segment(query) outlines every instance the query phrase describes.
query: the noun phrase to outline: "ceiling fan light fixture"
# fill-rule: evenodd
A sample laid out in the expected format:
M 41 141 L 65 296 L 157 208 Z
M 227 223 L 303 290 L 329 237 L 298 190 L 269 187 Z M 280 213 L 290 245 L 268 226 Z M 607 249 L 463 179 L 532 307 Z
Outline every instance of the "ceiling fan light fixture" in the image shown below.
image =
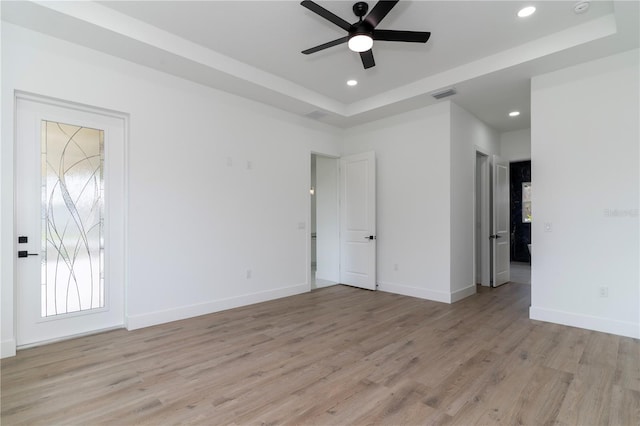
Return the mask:
M 348 44 L 349 49 L 355 52 L 363 52 L 367 51 L 371 49 L 373 45 L 373 40 L 370 35 L 362 34 L 356 34 L 349 39 Z
M 358 22 L 351 23 L 328 10 L 311 0 L 302 0 L 300 5 L 347 32 L 347 34 L 339 38 L 302 51 L 301 53 L 307 55 L 326 49 L 346 43 L 350 50 L 359 54 L 364 70 L 376 66 L 372 49 L 374 36 L 375 40 L 395 42 L 425 43 L 429 40 L 431 33 L 422 31 L 382 30 L 376 29 L 378 25 L 389 13 L 395 7 L 399 0 L 378 0 L 370 12 L 366 2 L 358 1 L 353 5 L 353 12 L 358 18 Z

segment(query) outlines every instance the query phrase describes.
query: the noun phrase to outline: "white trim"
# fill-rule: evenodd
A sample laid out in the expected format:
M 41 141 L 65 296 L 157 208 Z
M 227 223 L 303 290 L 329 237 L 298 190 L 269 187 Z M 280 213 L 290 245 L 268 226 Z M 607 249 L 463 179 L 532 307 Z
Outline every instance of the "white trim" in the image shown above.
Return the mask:
M 586 315 L 544 308 L 539 308 L 531 306 L 529 312 L 530 319 L 554 323 L 607 333 L 634 338 L 636 339 L 640 338 L 640 323 L 636 323 Z
M 19 336 L 18 299 L 18 276 L 15 262 L 17 249 L 14 244 L 13 257 L 14 261 L 13 280 L 13 309 L 14 323 L 13 338 L 18 348 L 22 348 L 104 331 L 110 329 L 123 328 L 126 316 L 129 277 L 127 252 L 128 244 L 129 164 L 129 123 L 130 117 L 127 113 L 19 90 L 14 90 L 13 96 L 14 109 L 13 148 L 13 180 L 12 184 L 14 196 L 13 203 L 13 240 L 15 241 L 18 235 L 15 193 L 17 181 L 18 107 L 19 101 L 35 103 L 45 107 L 52 107 L 100 117 L 118 123 L 109 125 L 109 129 L 105 128 L 105 139 L 113 126 L 122 131 L 122 142 L 105 148 L 105 199 L 114 199 L 118 201 L 118 206 L 107 200 L 104 213 L 105 223 L 104 235 L 110 246 L 110 256 L 105 262 L 105 274 L 111 282 L 121 283 L 121 299 L 116 306 L 111 306 L 112 300 L 109 288 L 105 294 L 105 308 L 92 310 L 86 314 L 106 313 L 112 310 L 122 311 L 117 319 L 96 329 L 81 333 L 48 340 L 35 342 L 24 345 L 17 342 L 23 339 Z M 37 322 L 44 323 L 52 320 L 73 318 L 81 314 L 71 314 L 64 317 L 47 319 Z M 56 118 L 60 113 L 47 110 L 46 117 Z M 83 125 L 93 125 L 94 118 L 83 118 Z M 111 171 L 121 165 L 122 170 Z M 120 258 L 118 263 L 113 259 Z M 112 188 L 107 191 L 108 185 Z
M 316 275 L 315 286 L 316 289 L 328 287 L 336 285 L 339 285 L 336 282 L 319 278 L 318 279 Z
M 455 291 L 450 294 L 450 303 L 454 303 L 468 297 L 474 295 L 477 291 L 476 286 L 477 285 L 473 284 L 469 286 L 462 289 L 458 290 Z
M 86 332 L 61 337 L 48 340 L 40 341 L 33 343 L 18 346 L 17 349 L 20 350 L 60 342 L 75 339 L 82 337 L 89 336 L 106 332 L 120 329 L 124 329 L 124 325 L 119 325 L 100 329 L 93 330 Z
M 290 296 L 303 293 L 309 292 L 309 283 L 304 283 L 289 287 L 285 287 L 277 289 L 235 297 L 196 304 L 138 315 L 129 315 L 126 320 L 127 330 L 132 330 L 208 314 L 221 311 Z
M 398 294 L 445 303 L 451 303 L 451 294 L 447 292 L 437 291 L 403 285 L 399 284 L 384 282 L 378 282 L 378 290 Z
M 475 146 L 474 166 L 473 201 L 474 218 L 473 227 L 473 270 L 474 282 L 477 282 L 477 260 L 479 255 L 481 259 L 481 274 L 480 285 L 487 287 L 491 287 L 491 262 L 490 255 L 491 247 L 489 243 L 490 225 L 491 216 L 490 209 L 491 194 L 490 181 L 490 154 L 481 147 Z M 482 178 L 480 183 L 481 187 L 481 194 L 477 194 L 478 154 L 484 158 L 482 165 Z M 480 230 L 482 234 L 479 241 L 485 241 L 479 254 L 477 251 L 477 244 L 478 222 L 480 222 Z M 477 200 L 478 195 L 482 196 L 480 218 L 477 214 Z
M 4 340 L 0 342 L 0 358 L 3 358 L 12 357 L 16 355 L 16 343 L 15 339 L 7 339 L 9 340 Z
M 129 114 L 127 113 L 105 108 L 98 107 L 73 101 L 62 100 L 62 99 L 20 90 L 14 90 L 14 103 L 19 99 L 25 100 L 58 107 L 105 116 L 124 120 L 128 125 Z M 128 131 L 128 128 L 124 129 Z

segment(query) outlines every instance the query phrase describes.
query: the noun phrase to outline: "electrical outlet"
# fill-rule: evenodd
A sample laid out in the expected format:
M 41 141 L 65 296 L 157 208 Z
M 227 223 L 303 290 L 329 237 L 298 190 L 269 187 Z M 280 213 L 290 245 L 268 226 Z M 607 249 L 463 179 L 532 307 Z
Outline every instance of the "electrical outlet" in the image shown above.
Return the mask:
M 552 232 L 552 223 L 547 222 L 549 223 L 544 223 L 544 228 L 545 232 Z
M 599 297 L 603 298 L 607 298 L 608 296 L 608 287 L 606 286 L 600 286 L 598 290 Z

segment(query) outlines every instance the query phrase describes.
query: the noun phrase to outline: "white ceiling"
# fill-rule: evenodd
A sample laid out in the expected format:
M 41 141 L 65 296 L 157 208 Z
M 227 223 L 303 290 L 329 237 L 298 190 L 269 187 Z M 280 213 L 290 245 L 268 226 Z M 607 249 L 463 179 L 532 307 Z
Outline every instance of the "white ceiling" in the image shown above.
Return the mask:
M 298 1 L 266 1 L 120 1 L 88 2 L 2 2 L 2 19 L 201 83 L 339 126 L 346 127 L 437 102 L 429 94 L 444 87 L 455 86 L 459 93 L 450 98 L 499 131 L 529 128 L 530 77 L 639 46 L 639 1 L 591 1 L 588 13 L 576 14 L 573 10 L 576 1 L 400 1 L 377 28 L 432 32 L 427 44 L 376 42 L 373 49 L 376 67 L 363 70 L 359 56 L 341 45 L 307 56 L 299 51 L 346 35 L 342 30 L 299 5 Z M 351 10 L 354 1 L 318 1 L 319 4 L 350 22 L 358 20 Z M 526 19 L 517 18 L 516 13 L 523 5 L 537 5 L 537 13 Z M 522 112 L 520 117 L 511 120 L 506 114 L 515 108 Z M 360 81 L 356 87 L 347 87 L 345 82 L 352 78 Z

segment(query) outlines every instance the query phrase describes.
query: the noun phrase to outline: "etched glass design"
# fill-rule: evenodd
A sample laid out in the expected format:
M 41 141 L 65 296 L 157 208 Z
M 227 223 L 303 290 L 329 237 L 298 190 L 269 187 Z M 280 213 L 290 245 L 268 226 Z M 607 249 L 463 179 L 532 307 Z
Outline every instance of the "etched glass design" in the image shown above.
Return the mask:
M 104 194 L 103 184 L 104 131 L 50 121 L 42 121 L 42 232 L 41 317 L 47 317 L 105 307 L 104 270 L 103 206 Z

